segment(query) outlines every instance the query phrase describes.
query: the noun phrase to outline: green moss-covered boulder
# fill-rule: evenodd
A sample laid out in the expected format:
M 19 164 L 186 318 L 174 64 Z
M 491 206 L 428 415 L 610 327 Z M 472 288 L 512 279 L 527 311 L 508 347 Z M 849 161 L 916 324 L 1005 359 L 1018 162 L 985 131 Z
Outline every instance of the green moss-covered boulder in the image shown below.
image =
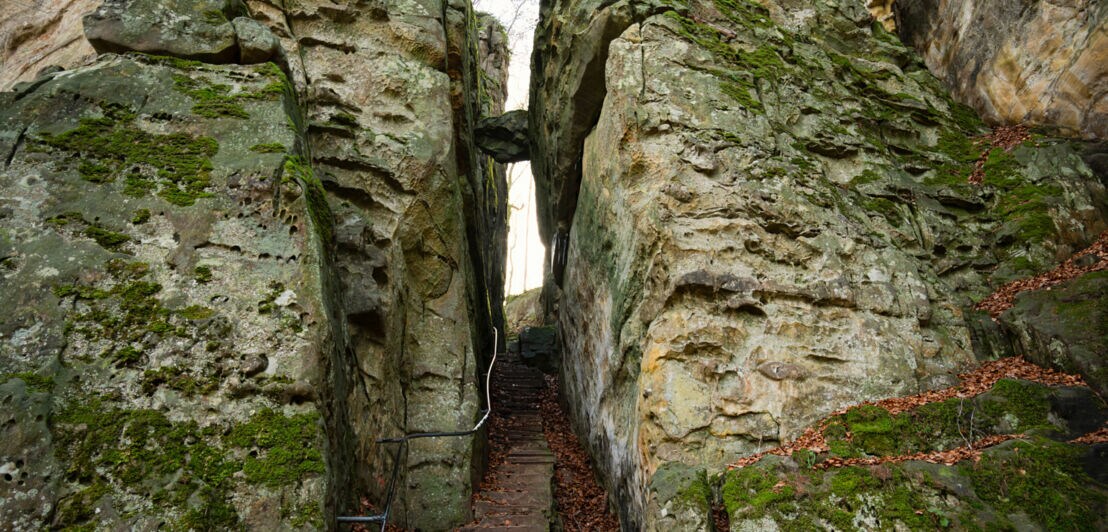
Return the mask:
M 1080 374 L 1091 387 L 1103 397 L 1108 398 L 1108 306 L 1108 272 L 1102 271 L 1084 275 L 1050 289 L 1025 292 L 1018 296 L 1013 307 L 1001 315 L 1000 320 L 1016 344 L 1019 353 L 1038 364 L 1071 373 Z
M 917 461 L 871 466 L 852 466 L 823 470 L 778 457 L 764 459 L 755 465 L 727 472 L 721 487 L 723 502 L 731 518 L 731 531 L 776 530 L 986 530 L 1091 531 L 1103 529 L 1108 508 L 1108 487 L 1084 469 L 1088 461 L 1103 458 L 1094 447 L 1061 443 L 1038 437 L 1009 441 L 983 451 L 980 460 L 948 465 Z

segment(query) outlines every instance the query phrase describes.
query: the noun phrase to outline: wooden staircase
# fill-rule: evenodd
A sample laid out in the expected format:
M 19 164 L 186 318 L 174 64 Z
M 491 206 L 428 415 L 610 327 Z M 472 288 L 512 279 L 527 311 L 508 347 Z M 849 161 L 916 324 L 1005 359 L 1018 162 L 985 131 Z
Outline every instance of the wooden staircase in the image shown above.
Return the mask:
M 474 497 L 474 522 L 457 530 L 463 531 L 550 531 L 556 518 L 553 489 L 554 457 L 544 436 L 540 407 L 540 396 L 545 386 L 543 374 L 537 369 L 523 365 L 516 353 L 501 354 L 493 370 L 492 385 L 493 414 L 490 418 L 489 439 L 491 448 L 489 469 L 480 491 Z

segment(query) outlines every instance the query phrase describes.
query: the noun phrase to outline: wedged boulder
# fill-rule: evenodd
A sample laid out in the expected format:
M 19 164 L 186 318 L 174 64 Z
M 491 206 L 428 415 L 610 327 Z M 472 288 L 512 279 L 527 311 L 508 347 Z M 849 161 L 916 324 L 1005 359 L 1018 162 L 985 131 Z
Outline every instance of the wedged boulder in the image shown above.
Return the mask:
M 475 132 L 477 145 L 486 153 L 491 156 L 499 163 L 510 163 L 524 161 L 530 159 L 530 146 L 528 136 L 528 112 L 524 110 L 516 110 L 498 116 L 482 118 L 479 122 Z
M 280 41 L 266 25 L 248 17 L 236 17 L 232 21 L 237 41 L 239 53 L 239 64 L 254 64 L 267 62 L 278 57 L 281 51 Z
M 509 334 L 514 331 L 520 331 L 526 327 L 533 327 L 542 325 L 543 318 L 540 303 L 540 288 L 535 288 L 522 293 L 509 296 L 505 298 L 504 310 L 505 318 L 505 327 Z
M 551 325 L 543 327 L 526 327 L 520 331 L 514 346 L 524 364 L 530 365 L 549 373 L 555 372 L 559 364 L 559 355 L 557 347 L 557 329 Z
M 228 0 L 105 0 L 101 6 L 83 18 L 85 36 L 98 53 L 134 51 L 216 63 L 231 63 L 237 61 L 237 46 L 235 29 L 228 17 L 232 7 Z
M 1080 374 L 1090 386 L 1104 398 L 1108 398 L 1108 270 L 1086 274 L 1051 289 L 1025 292 L 1018 296 L 1013 307 L 1000 316 L 1000 320 L 1017 347 L 1016 351 L 1035 363 L 1067 372 Z

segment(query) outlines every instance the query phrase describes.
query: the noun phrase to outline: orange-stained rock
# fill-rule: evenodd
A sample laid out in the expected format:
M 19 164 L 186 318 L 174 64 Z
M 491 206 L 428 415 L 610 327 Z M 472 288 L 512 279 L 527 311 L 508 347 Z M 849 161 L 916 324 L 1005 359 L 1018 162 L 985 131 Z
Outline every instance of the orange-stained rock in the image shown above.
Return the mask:
M 974 108 L 991 124 L 1024 124 L 1051 127 L 1066 135 L 1103 138 L 1108 135 L 1108 4 L 1094 0 L 1015 2 L 984 0 L 898 0 L 893 7 L 901 37 L 921 54 L 929 69 L 946 82 L 955 97 Z M 873 6 L 884 2 L 870 1 L 871 11 L 881 21 L 882 11 Z

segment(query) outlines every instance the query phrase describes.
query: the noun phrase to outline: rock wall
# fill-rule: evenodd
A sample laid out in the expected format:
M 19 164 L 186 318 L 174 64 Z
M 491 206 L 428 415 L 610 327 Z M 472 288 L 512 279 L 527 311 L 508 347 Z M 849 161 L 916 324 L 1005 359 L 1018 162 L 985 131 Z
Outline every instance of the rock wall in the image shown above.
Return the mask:
M 501 317 L 507 197 L 504 168 L 476 150 L 472 134 L 481 117 L 502 112 L 507 55 L 500 25 L 463 3 L 337 6 L 329 2 L 266 3 L 109 0 L 85 18 L 85 31 L 102 54 L 89 66 L 58 60 L 65 67 L 3 95 L 4 192 L 0 206 L 0 253 L 4 266 L 1 372 L 7 435 L 1 457 L 15 480 L 4 485 L 0 513 L 21 529 L 51 526 L 226 528 L 331 528 L 335 516 L 381 511 L 397 448 L 376 441 L 413 432 L 468 429 L 479 415 L 476 379 Z M 469 520 L 471 487 L 482 466 L 479 438 L 423 439 L 403 451 L 391 521 L 402 526 L 436 531 Z M 37 30 L 26 42 L 65 40 L 66 32 Z M 136 50 L 169 56 L 105 53 Z
M 12 2 L 5 6 L 5 18 L 0 24 L 0 90 L 10 90 L 15 83 L 30 81 L 38 77 L 42 70 L 51 67 L 71 68 L 91 61 L 95 56 L 95 51 L 83 34 L 82 18 L 100 4 L 100 0 L 48 0 L 32 2 Z
M 900 36 L 918 51 L 931 70 L 948 85 L 955 97 L 977 110 L 987 122 L 998 124 L 1024 123 L 1052 127 L 1067 135 L 1104 138 L 1108 131 L 1108 5 L 1095 1 L 1041 1 L 1019 2 L 995 1 L 897 0 L 894 5 Z
M 105 528 L 221 528 L 240 524 L 261 528 L 323 525 L 323 504 L 330 489 L 322 417 L 332 336 L 323 281 L 324 245 L 309 180 L 293 172 L 296 135 L 288 126 L 286 106 L 295 105 L 282 73 L 274 67 L 214 67 L 185 61 L 104 55 L 92 66 L 52 75 L 27 92 L 3 93 L 2 250 L 3 264 L 2 381 L 5 434 L 2 458 L 13 480 L 4 484 L 0 516 L 18 530 L 93 524 Z M 218 106 L 204 95 L 219 94 Z
M 981 320 L 968 307 L 1003 282 L 1042 271 L 1095 239 L 1107 226 L 1106 192 L 1069 143 L 1038 137 L 1008 151 L 974 138 L 986 130 L 972 111 L 955 103 L 917 57 L 873 20 L 863 3 L 847 0 L 810 5 L 719 0 L 714 2 L 545 4 L 535 47 L 531 123 L 544 238 L 555 240 L 554 280 L 563 349 L 563 388 L 578 432 L 596 458 L 625 529 L 682 527 L 657 502 L 655 475 L 678 478 L 690 467 L 718 473 L 728 462 L 787 440 L 835 409 L 866 400 L 909 394 L 951 383 L 955 374 L 974 360 L 973 324 Z M 591 73 L 604 64 L 603 87 Z M 587 53 L 567 61 L 569 48 Z
M 291 61 L 301 73 L 309 139 L 320 176 L 335 212 L 336 267 L 343 286 L 344 309 L 352 341 L 350 411 L 362 413 L 352 421 L 360 442 L 354 456 L 368 467 L 358 471 L 357 484 L 383 500 L 396 446 L 378 446 L 373 440 L 411 432 L 454 431 L 472 426 L 479 406 L 475 382 L 479 353 L 490 347 L 490 327 L 503 319 L 492 315 L 489 287 L 502 287 L 502 274 L 493 269 L 503 263 L 503 222 L 498 236 L 488 224 L 489 213 L 504 212 L 504 176 L 468 146 L 471 116 L 481 111 L 466 102 L 475 95 L 476 57 L 480 50 L 479 28 L 473 11 L 432 3 L 416 6 L 336 7 L 327 2 L 302 3 L 270 21 L 288 23 L 275 33 L 288 36 Z M 411 527 L 435 528 L 468 520 L 473 448 L 469 438 L 419 440 L 406 452 L 395 516 Z M 491 246 L 486 254 L 474 247 L 484 244 Z

